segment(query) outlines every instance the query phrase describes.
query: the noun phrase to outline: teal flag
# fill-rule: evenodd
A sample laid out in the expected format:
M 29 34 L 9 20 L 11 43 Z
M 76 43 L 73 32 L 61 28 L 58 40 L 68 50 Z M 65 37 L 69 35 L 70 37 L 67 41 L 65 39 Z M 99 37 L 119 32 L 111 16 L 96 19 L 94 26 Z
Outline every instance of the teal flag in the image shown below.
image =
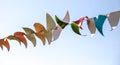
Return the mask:
M 99 15 L 98 18 L 94 17 L 94 19 L 95 25 L 98 30 L 101 34 L 102 35 L 104 36 L 102 29 L 104 23 L 107 17 L 108 16 L 103 15 Z

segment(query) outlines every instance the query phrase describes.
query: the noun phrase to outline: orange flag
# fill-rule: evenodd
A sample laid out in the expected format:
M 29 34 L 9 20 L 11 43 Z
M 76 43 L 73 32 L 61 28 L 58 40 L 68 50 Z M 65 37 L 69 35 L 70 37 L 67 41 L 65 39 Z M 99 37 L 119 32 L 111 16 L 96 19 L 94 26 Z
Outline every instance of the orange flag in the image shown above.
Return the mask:
M 44 26 L 43 25 L 39 23 L 35 23 L 34 25 L 36 32 L 36 36 L 42 40 L 43 44 L 44 46 L 46 42 L 45 37 L 45 31 L 46 31 Z
M 27 49 L 27 42 L 24 36 L 26 34 L 22 32 L 15 32 L 14 35 L 16 37 L 24 44 Z
M 3 50 L 3 46 L 5 46 L 9 52 L 10 49 L 10 46 L 8 40 L 6 39 L 0 39 L 0 46 Z

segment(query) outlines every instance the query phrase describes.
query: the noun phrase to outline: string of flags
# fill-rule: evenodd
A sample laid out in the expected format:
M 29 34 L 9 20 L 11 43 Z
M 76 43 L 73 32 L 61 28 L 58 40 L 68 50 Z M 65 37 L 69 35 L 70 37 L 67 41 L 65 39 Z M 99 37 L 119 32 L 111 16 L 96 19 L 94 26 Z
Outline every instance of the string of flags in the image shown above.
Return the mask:
M 18 31 L 13 34 L 6 37 L 0 39 L 0 46 L 3 51 L 3 46 L 7 48 L 8 52 L 10 49 L 9 39 L 10 40 L 15 40 L 19 42 L 20 44 L 23 43 L 27 49 L 28 44 L 27 43 L 27 38 L 32 43 L 35 48 L 36 44 L 36 37 L 38 37 L 42 42 L 44 46 L 46 43 L 46 39 L 48 42 L 48 44 L 52 44 L 50 43 L 58 39 L 60 35 L 62 30 L 69 24 L 71 25 L 71 29 L 74 30 L 72 31 L 79 35 L 83 35 L 80 32 L 80 30 L 84 29 L 83 28 L 82 26 L 84 21 L 88 22 L 87 23 L 88 28 L 91 34 L 91 36 L 95 36 L 94 35 L 96 31 L 96 29 L 99 31 L 102 36 L 104 36 L 103 31 L 103 25 L 107 18 L 111 27 L 111 30 L 114 30 L 117 26 L 119 22 L 120 16 L 120 11 L 117 11 L 111 12 L 108 14 L 102 15 L 98 15 L 98 17 L 89 18 L 88 16 L 84 16 L 75 21 L 74 20 L 71 24 L 70 21 L 70 16 L 68 10 L 63 20 L 59 19 L 56 15 L 55 18 L 55 20 L 52 18 L 50 14 L 46 13 L 46 27 L 45 27 L 40 23 L 34 23 L 34 25 L 33 25 L 35 29 L 35 31 L 30 28 L 26 27 L 23 27 L 24 32 L 20 32 Z M 56 19 L 56 24 L 55 22 Z

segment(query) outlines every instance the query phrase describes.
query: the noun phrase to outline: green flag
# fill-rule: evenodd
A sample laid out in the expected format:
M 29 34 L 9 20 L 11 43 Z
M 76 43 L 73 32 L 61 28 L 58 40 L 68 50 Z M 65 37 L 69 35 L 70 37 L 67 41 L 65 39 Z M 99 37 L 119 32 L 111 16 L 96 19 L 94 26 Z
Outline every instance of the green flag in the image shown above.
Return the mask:
M 73 22 L 72 24 L 71 22 L 71 27 L 74 32 L 80 35 L 81 35 L 79 31 L 79 28 L 77 24 Z
M 61 21 L 56 15 L 55 17 L 56 21 L 61 28 L 63 29 L 67 26 L 65 25 L 68 25 L 68 23 Z

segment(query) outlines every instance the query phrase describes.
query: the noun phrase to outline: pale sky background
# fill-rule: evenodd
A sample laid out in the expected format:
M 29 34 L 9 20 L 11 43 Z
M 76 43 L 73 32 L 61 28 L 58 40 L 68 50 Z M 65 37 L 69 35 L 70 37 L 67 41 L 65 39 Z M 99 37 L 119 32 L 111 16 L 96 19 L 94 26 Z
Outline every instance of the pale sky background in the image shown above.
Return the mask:
M 80 32 L 83 34 L 87 34 L 87 36 L 80 36 L 74 33 L 69 25 L 62 32 L 58 40 L 54 41 L 51 45 L 46 44 L 46 46 L 43 46 L 41 40 L 40 41 L 37 37 L 37 46 L 33 47 L 32 43 L 27 40 L 28 42 L 28 48 L 26 48 L 22 43 L 21 47 L 18 42 L 14 41 L 9 41 L 10 43 L 10 51 L 8 52 L 5 46 L 3 50 L 4 51 L 0 50 L 0 65 L 120 65 L 120 23 L 117 28 L 116 30 L 110 31 L 110 26 L 108 22 L 108 20 L 106 20 L 103 26 L 103 32 L 105 36 L 104 38 L 98 31 L 97 31 L 94 37 L 92 38 L 91 39 L 90 34 L 85 21 L 83 25 L 84 30 Z M 56 15 L 61 19 L 63 19 L 64 15 L 65 15 L 67 10 L 69 11 L 70 15 L 70 20 L 71 22 L 78 19 L 83 16 L 94 17 L 99 15 L 100 14 L 106 14 L 111 12 L 120 10 L 120 0 L 55 0 L 6 0 L 0 0 L 0 23 L 1 21 L 0 28 L 0 38 L 3 38 L 7 36 L 12 34 L 17 31 L 23 31 L 22 27 L 28 27 L 34 29 L 33 25 L 35 22 L 39 22 L 43 24 L 46 28 L 46 13 L 49 13 L 54 19 L 55 20 L 54 16 Z

